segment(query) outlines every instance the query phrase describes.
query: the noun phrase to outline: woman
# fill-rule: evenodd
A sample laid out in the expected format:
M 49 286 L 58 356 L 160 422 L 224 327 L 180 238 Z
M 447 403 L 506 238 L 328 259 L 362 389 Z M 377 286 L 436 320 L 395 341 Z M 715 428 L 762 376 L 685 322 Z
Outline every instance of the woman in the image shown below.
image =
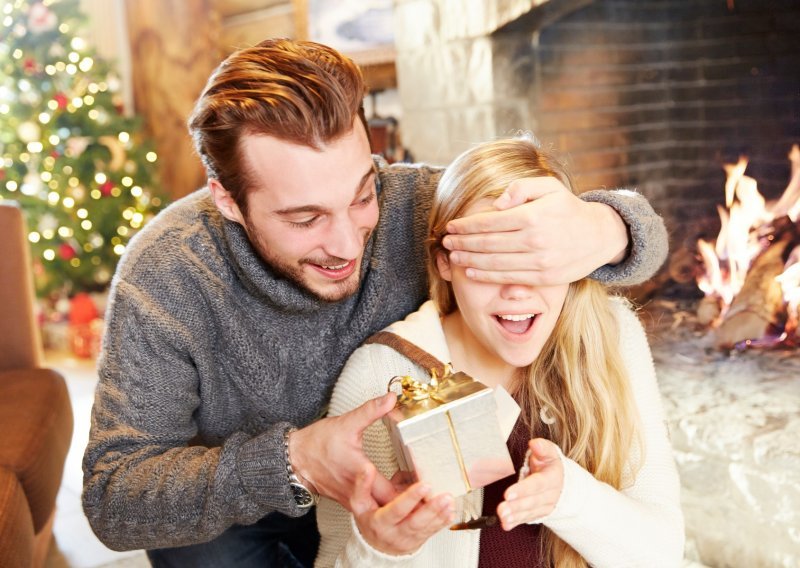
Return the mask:
M 476 282 L 468 278 L 464 268 L 451 261 L 443 242 L 449 221 L 491 210 L 510 182 L 521 177 L 551 176 L 572 187 L 564 168 L 529 139 L 513 139 L 485 143 L 463 153 L 445 170 L 437 190 L 429 223 L 428 266 L 432 299 L 403 321 L 387 329 L 491 387 L 502 386 L 513 395 L 523 410 L 507 444 L 516 468 L 528 468 L 528 476 L 512 476 L 455 500 L 447 495 L 431 497 L 425 484 L 415 483 L 382 508 L 370 498 L 371 478 L 366 474 L 358 480 L 351 504 L 352 515 L 337 503 L 323 499 L 318 508 L 318 522 L 322 540 L 316 565 L 468 567 L 473 566 L 614 566 L 679 566 L 683 550 L 683 523 L 679 499 L 679 482 L 667 435 L 651 356 L 642 326 L 624 300 L 610 297 L 599 283 L 586 279 L 566 285 L 544 287 Z M 416 380 L 429 381 L 427 371 L 386 345 L 370 344 L 360 347 L 350 358 L 334 390 L 329 412 L 339 415 L 384 392 L 392 376 L 411 374 Z M 399 470 L 385 426 L 377 422 L 364 432 L 364 450 L 384 476 L 391 477 Z M 452 522 L 497 514 L 500 524 L 478 530 L 446 531 Z

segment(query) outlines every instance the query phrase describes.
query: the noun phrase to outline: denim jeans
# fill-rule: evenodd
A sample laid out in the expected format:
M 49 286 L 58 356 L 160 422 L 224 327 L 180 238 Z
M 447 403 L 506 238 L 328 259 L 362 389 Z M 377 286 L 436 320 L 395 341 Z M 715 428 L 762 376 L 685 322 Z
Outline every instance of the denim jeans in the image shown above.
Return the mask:
M 313 566 L 319 543 L 315 510 L 313 509 L 302 517 L 292 518 L 277 512 L 271 513 L 252 525 L 234 525 L 217 538 L 206 543 L 183 547 L 148 550 L 147 555 L 153 568 L 262 568 L 267 567 L 284 568 L 300 568 Z

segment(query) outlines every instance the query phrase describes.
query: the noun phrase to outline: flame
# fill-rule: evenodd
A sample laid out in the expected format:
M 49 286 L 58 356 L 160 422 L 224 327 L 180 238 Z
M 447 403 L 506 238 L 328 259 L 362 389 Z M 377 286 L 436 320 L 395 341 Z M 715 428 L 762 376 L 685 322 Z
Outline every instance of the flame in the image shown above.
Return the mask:
M 788 334 L 797 333 L 800 317 L 800 245 L 793 249 L 788 258 L 784 272 L 775 279 L 781 284 L 784 298 L 787 304 L 787 308 L 788 316 L 785 330 Z
M 787 216 L 795 223 L 800 216 L 800 147 L 794 144 L 788 157 L 791 163 L 791 176 L 790 181 L 780 199 L 769 205 L 759 192 L 756 180 L 745 175 L 748 160 L 742 156 L 736 164 L 726 166 L 725 200 L 727 209 L 717 206 L 722 227 L 714 243 L 698 239 L 698 248 L 704 267 L 704 273 L 699 276 L 697 283 L 706 296 L 718 298 L 721 304 L 720 315 L 712 325 L 719 325 L 731 303 L 742 287 L 752 262 L 771 242 L 766 236 L 774 219 Z M 798 329 L 800 301 L 800 245 L 791 254 L 783 272 L 777 279 L 781 285 L 789 313 L 789 320 L 786 329 L 793 332 Z

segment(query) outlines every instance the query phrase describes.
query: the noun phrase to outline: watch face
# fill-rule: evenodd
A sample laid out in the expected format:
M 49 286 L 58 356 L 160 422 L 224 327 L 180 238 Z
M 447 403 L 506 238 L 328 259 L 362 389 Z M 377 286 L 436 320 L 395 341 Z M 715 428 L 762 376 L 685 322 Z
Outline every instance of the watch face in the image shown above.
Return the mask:
M 293 494 L 295 502 L 299 508 L 311 508 L 315 503 L 315 499 L 313 494 L 304 486 L 298 483 L 290 483 L 290 488 Z

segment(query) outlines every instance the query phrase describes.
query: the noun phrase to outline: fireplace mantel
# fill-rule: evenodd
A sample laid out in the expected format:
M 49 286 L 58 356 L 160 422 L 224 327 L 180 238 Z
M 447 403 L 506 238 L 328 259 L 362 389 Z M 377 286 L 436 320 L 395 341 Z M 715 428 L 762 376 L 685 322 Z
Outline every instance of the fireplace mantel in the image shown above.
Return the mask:
M 595 0 L 541 0 L 528 3 L 529 9 L 520 14 L 516 19 L 505 22 L 493 32 L 497 34 L 508 33 L 529 32 L 539 30 L 579 9 L 591 4 Z

